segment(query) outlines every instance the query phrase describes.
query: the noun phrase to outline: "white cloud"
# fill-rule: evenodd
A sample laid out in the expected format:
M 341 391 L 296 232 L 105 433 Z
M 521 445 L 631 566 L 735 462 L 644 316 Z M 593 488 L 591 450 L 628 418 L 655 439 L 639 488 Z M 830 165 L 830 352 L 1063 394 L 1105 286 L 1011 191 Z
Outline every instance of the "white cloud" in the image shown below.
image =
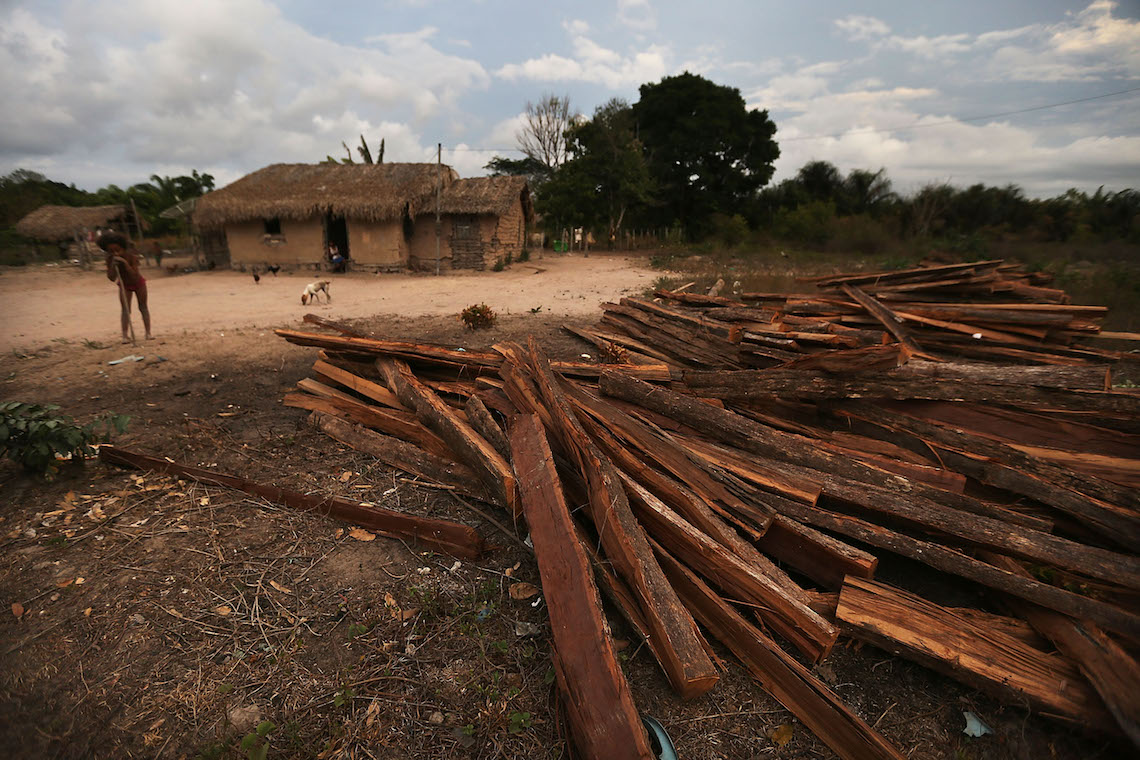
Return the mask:
M 654 29 L 657 24 L 656 13 L 649 0 L 617 0 L 617 18 L 622 24 L 638 30 L 647 30 Z
M 266 0 L 202 0 L 191 4 L 173 0 L 101 0 L 69 6 L 69 12 L 53 19 L 18 6 L 0 10 L 0 66 L 6 74 L 0 93 L 0 160 L 9 167 L 45 165 L 45 156 L 76 159 L 98 153 L 122 163 L 151 166 L 161 162 L 202 169 L 235 165 L 251 170 L 276 161 L 318 161 L 328 153 L 340 153 L 340 141 L 356 142 L 362 130 L 371 141 L 386 137 L 389 160 L 420 160 L 423 149 L 417 126 L 458 109 L 457 100 L 465 93 L 487 87 L 492 79 L 477 61 L 440 51 L 432 44 L 437 31 L 432 27 L 375 37 L 363 45 L 344 44 L 313 35 L 285 17 Z
M 886 36 L 890 33 L 890 28 L 885 22 L 872 17 L 857 15 L 852 15 L 841 19 L 837 19 L 834 23 L 836 27 L 846 34 L 849 39 L 856 41 L 870 40 Z
M 662 78 L 667 72 L 668 48 L 652 44 L 644 50 L 627 56 L 600 45 L 585 35 L 584 26 L 576 22 L 568 22 L 563 25 L 571 35 L 572 57 L 552 53 L 520 63 L 505 64 L 494 73 L 499 77 L 509 81 L 524 79 L 539 81 L 580 81 L 603 85 L 611 90 L 632 87 Z

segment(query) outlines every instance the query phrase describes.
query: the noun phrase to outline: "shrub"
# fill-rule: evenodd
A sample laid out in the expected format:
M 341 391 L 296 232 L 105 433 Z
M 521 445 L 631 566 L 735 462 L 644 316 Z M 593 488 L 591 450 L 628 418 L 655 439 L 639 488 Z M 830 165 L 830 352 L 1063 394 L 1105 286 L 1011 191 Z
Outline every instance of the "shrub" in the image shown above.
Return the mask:
M 57 455 L 78 460 L 95 454 L 91 444 L 109 439 L 113 433 L 124 433 L 129 420 L 128 416 L 107 414 L 85 426 L 77 426 L 71 417 L 55 413 L 59 406 L 31 404 L 22 402 L 8 402 L 0 405 L 0 454 L 18 463 L 27 471 L 52 477 L 58 469 Z
M 712 214 L 710 221 L 712 236 L 723 245 L 728 248 L 734 248 L 740 245 L 747 238 L 749 231 L 748 225 L 744 217 L 738 214 L 731 216 L 722 213 Z
M 530 252 L 528 248 L 524 248 L 519 254 L 516 260 L 519 262 L 525 262 L 529 261 L 530 257 Z
M 497 319 L 497 315 L 489 306 L 484 303 L 480 303 L 465 308 L 461 313 L 460 318 L 468 329 L 490 328 L 494 325 Z
M 835 206 L 830 202 L 814 202 L 800 205 L 794 209 L 782 209 L 775 215 L 774 226 L 775 232 L 779 237 L 796 242 L 818 245 L 824 244 L 834 236 Z

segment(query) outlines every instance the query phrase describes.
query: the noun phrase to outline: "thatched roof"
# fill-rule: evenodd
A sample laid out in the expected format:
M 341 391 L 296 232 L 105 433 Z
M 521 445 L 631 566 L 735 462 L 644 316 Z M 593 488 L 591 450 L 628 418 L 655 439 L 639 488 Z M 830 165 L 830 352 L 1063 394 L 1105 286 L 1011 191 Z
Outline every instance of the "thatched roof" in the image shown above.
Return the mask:
M 526 178 L 519 176 L 503 176 L 460 179 L 451 184 L 444 192 L 441 199 L 441 212 L 448 214 L 476 214 L 503 215 L 521 196 L 525 215 L 529 220 L 532 215 L 531 200 Z
M 17 223 L 15 229 L 19 234 L 39 240 L 54 241 L 70 239 L 76 234 L 86 229 L 111 226 L 111 222 L 123 218 L 127 213 L 127 208 L 122 205 L 79 207 L 45 205 L 27 215 Z
M 433 201 L 437 179 L 437 165 L 430 163 L 341 164 L 324 163 L 320 164 L 275 164 L 252 173 L 219 190 L 206 194 L 199 199 L 193 216 L 200 227 L 217 227 L 229 223 L 269 218 L 308 219 L 330 212 L 350 219 L 370 221 L 383 221 L 401 217 L 406 209 L 413 216 Z M 445 189 L 458 177 L 450 167 L 443 166 L 438 176 Z

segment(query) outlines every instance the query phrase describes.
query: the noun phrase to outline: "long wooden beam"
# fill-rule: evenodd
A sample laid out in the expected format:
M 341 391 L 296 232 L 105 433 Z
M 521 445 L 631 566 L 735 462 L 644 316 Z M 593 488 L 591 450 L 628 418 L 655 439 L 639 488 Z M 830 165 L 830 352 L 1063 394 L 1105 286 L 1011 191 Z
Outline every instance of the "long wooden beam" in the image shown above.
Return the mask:
M 100 446 L 99 459 L 109 464 L 189 478 L 203 483 L 235 489 L 279 504 L 356 524 L 386 536 L 417 541 L 425 547 L 466 559 L 476 559 L 484 553 L 486 545 L 482 537 L 471 527 L 454 522 L 422 517 L 362 504 L 341 497 L 308 495 L 274 486 L 262 484 L 243 478 L 185 465 L 111 446 Z

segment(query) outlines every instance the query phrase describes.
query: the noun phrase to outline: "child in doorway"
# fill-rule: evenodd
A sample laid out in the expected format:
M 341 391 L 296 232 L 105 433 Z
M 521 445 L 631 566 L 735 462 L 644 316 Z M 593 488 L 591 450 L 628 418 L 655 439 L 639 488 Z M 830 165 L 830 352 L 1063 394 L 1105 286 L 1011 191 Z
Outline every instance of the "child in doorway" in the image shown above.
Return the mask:
M 145 336 L 147 340 L 153 339 L 148 304 L 146 281 L 140 271 L 140 260 L 137 252 L 129 247 L 129 243 L 124 236 L 116 232 L 106 232 L 99 239 L 99 245 L 106 253 L 106 262 L 107 276 L 110 281 L 121 284 L 120 292 L 122 343 L 129 343 L 131 339 L 129 333 L 132 296 L 137 294 L 139 309 L 145 328 Z

